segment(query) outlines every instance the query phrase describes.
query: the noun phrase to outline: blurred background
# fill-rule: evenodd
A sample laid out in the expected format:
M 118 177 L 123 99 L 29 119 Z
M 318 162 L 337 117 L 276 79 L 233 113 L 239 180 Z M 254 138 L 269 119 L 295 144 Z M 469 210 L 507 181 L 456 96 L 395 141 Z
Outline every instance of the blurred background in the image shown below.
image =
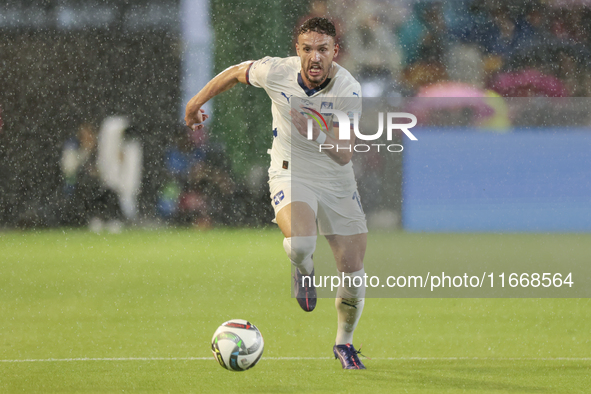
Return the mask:
M 215 74 L 236 63 L 261 57 L 295 55 L 293 29 L 311 16 L 326 16 L 336 23 L 341 52 L 336 60 L 361 82 L 364 96 L 406 102 L 426 130 L 421 139 L 430 149 L 411 148 L 400 155 L 357 155 L 354 162 L 371 227 L 402 228 L 414 231 L 591 231 L 589 159 L 589 108 L 591 92 L 591 0 L 459 0 L 455 1 L 343 0 L 284 1 L 224 0 L 82 0 L 4 1 L 0 11 L 0 228 L 87 227 L 92 231 L 118 232 L 128 226 L 156 227 L 166 225 L 193 226 L 206 229 L 218 226 L 268 226 L 273 216 L 267 186 L 268 149 L 272 140 L 270 102 L 263 90 L 239 86 L 218 97 L 205 108 L 213 115 L 206 128 L 195 133 L 182 125 L 185 103 Z M 492 165 L 473 166 L 487 155 L 504 158 Z M 440 149 L 441 127 L 447 130 L 447 150 Z M 452 172 L 458 168 L 472 168 L 472 172 Z M 425 174 L 427 162 L 436 171 Z

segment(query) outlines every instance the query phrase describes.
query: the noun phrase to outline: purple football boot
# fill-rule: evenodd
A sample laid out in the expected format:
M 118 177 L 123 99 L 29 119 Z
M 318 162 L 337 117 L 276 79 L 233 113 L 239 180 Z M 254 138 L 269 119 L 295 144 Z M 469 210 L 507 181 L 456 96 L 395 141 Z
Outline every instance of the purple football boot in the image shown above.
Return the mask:
M 296 268 L 293 278 L 294 282 L 295 295 L 298 302 L 300 306 L 304 311 L 309 312 L 313 311 L 316 306 L 316 298 L 317 300 L 316 290 L 313 281 L 314 273 L 314 269 L 310 275 L 304 275 L 300 273 L 299 269 Z
M 355 349 L 352 344 L 346 344 L 344 345 L 335 345 L 333 348 L 333 352 L 336 358 L 340 360 L 343 369 L 366 369 L 363 363 L 359 359 L 357 355 L 362 353 L 360 351 Z

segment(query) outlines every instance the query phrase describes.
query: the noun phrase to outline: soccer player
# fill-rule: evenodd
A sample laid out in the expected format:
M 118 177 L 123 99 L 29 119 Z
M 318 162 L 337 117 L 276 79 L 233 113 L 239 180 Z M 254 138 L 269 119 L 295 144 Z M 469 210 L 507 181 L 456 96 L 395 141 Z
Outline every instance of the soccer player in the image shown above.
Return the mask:
M 276 221 L 285 237 L 282 245 L 295 268 L 294 277 L 297 301 L 303 310 L 312 311 L 316 305 L 316 290 L 311 279 L 315 273 L 312 256 L 316 246 L 317 233 L 325 236 L 333 252 L 340 277 L 344 279 L 337 291 L 335 304 L 338 316 L 337 336 L 333 352 L 345 369 L 366 369 L 358 357 L 359 352 L 353 346 L 353 334 L 362 313 L 364 305 L 365 287 L 355 285 L 354 279 L 365 275 L 363 261 L 367 240 L 366 220 L 360 202 L 351 162 L 355 135 L 348 140 L 337 139 L 332 129 L 338 128 L 331 115 L 322 114 L 330 126 L 324 133 L 318 125 L 314 124 L 311 141 L 307 137 L 308 118 L 301 113 L 311 110 L 321 113 L 327 109 L 339 110 L 352 116 L 361 112 L 360 85 L 349 72 L 333 61 L 340 49 L 335 40 L 336 32 L 333 23 L 326 19 L 316 17 L 306 21 L 298 30 L 296 48 L 297 56 L 285 58 L 266 57 L 256 61 L 248 61 L 228 68 L 216 76 L 187 104 L 185 121 L 189 127 L 201 128 L 207 116 L 201 108 L 208 100 L 240 83 L 263 88 L 272 100 L 273 140 L 269 178 L 272 205 L 275 211 Z M 306 108 L 292 109 L 291 98 L 306 98 Z M 292 126 L 297 131 L 292 134 Z

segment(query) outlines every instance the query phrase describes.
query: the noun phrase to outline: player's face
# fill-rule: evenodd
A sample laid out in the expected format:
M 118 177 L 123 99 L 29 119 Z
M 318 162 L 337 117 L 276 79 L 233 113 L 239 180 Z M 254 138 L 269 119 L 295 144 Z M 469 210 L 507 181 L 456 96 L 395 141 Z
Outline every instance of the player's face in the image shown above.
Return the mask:
M 323 83 L 328 76 L 333 59 L 338 53 L 339 46 L 334 42 L 334 38 L 328 35 L 322 34 L 315 32 L 307 32 L 309 33 L 300 34 L 296 46 L 297 53 L 301 60 L 301 76 L 309 87 L 314 87 Z

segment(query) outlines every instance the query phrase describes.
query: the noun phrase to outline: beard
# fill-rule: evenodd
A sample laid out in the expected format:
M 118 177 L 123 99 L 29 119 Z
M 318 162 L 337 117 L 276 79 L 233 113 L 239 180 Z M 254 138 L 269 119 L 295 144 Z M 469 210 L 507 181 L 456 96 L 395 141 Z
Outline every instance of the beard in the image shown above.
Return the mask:
M 316 84 L 320 84 L 322 82 L 326 79 L 328 73 L 323 66 L 324 65 L 318 64 L 311 64 L 306 70 L 306 76 L 309 81 Z

